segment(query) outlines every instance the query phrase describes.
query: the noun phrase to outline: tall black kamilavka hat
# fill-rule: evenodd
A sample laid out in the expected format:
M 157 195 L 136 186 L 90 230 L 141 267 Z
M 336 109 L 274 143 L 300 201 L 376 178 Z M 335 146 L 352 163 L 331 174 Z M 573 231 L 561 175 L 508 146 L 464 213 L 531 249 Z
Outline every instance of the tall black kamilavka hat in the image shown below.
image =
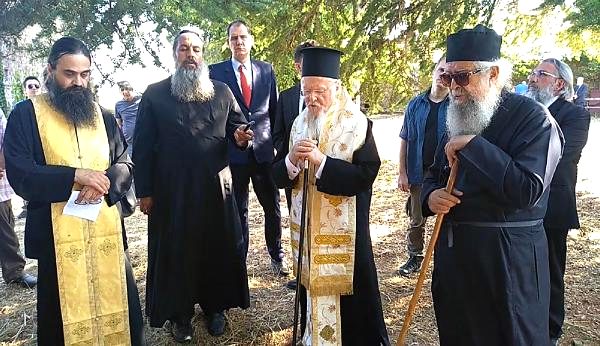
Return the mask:
M 500 58 L 500 50 L 502 39 L 495 31 L 484 26 L 480 24 L 471 29 L 463 29 L 447 37 L 447 55 L 446 62 L 461 61 L 494 61 Z
M 340 73 L 340 60 L 342 53 L 341 51 L 330 48 L 322 47 L 308 47 L 301 51 L 303 56 L 302 65 L 302 77 L 312 76 L 325 77 L 335 79 L 339 79 Z

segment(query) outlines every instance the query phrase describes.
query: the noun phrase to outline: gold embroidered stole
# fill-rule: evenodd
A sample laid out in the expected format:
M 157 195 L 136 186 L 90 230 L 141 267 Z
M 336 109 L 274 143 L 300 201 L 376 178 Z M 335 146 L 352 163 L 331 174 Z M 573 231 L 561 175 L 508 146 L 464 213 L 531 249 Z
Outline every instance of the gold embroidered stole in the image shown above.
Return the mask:
M 327 345 L 341 345 L 340 295 L 351 295 L 353 291 L 353 282 L 356 224 L 356 197 L 336 196 L 317 191 L 315 173 L 316 166 L 310 165 L 308 171 L 302 170 L 292 190 L 291 230 L 292 250 L 294 257 L 294 271 L 297 272 L 296 264 L 298 256 L 302 199 L 303 179 L 304 173 L 309 175 L 307 206 L 307 229 L 303 253 L 302 284 L 308 288 L 308 300 L 310 321 L 307 325 L 308 338 L 313 340 L 312 344 Z M 367 127 L 367 119 L 352 102 L 346 92 L 341 92 L 339 98 L 327 113 L 318 144 L 320 150 L 329 157 L 351 162 L 355 151 L 364 144 Z M 295 121 L 291 130 L 290 151 L 295 142 L 306 138 L 307 109 Z
M 103 199 L 101 211 L 95 222 L 62 214 L 66 202 L 51 203 L 51 211 L 59 293 L 64 335 L 65 345 L 130 345 L 127 292 L 120 217 L 115 206 L 109 207 Z M 96 106 L 95 128 L 76 128 L 49 104 L 47 94 L 32 99 L 45 158 L 48 165 L 57 165 L 91 169 L 105 171 L 110 165 L 110 152 L 106 130 L 99 107 Z M 81 186 L 74 184 L 73 189 L 80 190 Z

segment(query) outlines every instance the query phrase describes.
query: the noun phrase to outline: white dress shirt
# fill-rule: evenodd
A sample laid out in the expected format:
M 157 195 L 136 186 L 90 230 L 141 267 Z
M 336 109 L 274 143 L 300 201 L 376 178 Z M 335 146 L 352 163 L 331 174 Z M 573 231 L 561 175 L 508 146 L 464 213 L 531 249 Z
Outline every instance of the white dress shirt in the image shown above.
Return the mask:
M 250 88 L 251 89 L 252 89 L 253 83 L 253 74 L 252 69 L 251 62 L 250 58 L 244 65 L 232 57 L 231 61 L 232 65 L 240 91 L 242 90 L 242 88 L 240 80 L 239 66 L 242 65 L 244 66 L 243 71 L 244 69 L 245 76 L 249 84 Z

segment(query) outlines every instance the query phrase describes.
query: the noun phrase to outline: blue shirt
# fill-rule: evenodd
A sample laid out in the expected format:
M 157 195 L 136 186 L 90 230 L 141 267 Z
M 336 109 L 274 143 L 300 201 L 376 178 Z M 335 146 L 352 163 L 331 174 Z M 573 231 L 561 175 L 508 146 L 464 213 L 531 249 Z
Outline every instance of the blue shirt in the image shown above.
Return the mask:
M 429 90 L 417 96 L 410 101 L 406 109 L 404 116 L 404 122 L 399 136 L 406 141 L 407 150 L 406 157 L 406 166 L 409 184 L 422 184 L 424 179 L 423 164 L 423 147 L 426 123 L 430 108 L 430 104 L 428 98 Z M 446 118 L 449 99 L 445 98 L 439 106 L 438 115 L 437 133 L 438 145 L 443 136 L 446 131 Z
M 529 87 L 525 84 L 520 83 L 515 86 L 515 93 L 518 94 L 523 95 L 527 92 L 528 88 Z
M 116 103 L 115 110 L 115 118 L 122 120 L 122 131 L 125 137 L 127 143 L 130 147 L 132 145 L 135 126 L 138 108 L 141 98 L 140 96 L 135 96 L 132 101 L 121 100 Z

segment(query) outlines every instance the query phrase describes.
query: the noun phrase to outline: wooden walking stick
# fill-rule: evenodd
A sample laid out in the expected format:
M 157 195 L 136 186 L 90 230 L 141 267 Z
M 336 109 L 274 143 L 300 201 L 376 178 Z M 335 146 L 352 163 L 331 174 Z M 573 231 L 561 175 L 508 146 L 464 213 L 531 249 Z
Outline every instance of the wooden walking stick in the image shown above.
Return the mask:
M 445 214 L 437 214 L 434 228 L 422 264 L 416 286 L 407 311 L 405 316 L 401 332 L 396 344 L 397 346 L 401 346 L 405 345 L 407 333 L 419 298 L 435 245 L 440 231 Z M 445 190 L 450 193 L 453 191 L 458 169 L 458 160 L 456 160 L 452 166 L 447 184 Z
M 295 294 L 293 327 L 292 346 L 296 345 L 299 310 L 299 305 L 300 303 L 299 296 L 301 284 L 303 251 L 304 243 L 304 235 L 306 228 L 306 216 L 309 175 L 308 160 L 305 161 L 303 176 L 302 204 L 301 213 L 301 218 L 298 255 L 296 279 L 297 282 Z

